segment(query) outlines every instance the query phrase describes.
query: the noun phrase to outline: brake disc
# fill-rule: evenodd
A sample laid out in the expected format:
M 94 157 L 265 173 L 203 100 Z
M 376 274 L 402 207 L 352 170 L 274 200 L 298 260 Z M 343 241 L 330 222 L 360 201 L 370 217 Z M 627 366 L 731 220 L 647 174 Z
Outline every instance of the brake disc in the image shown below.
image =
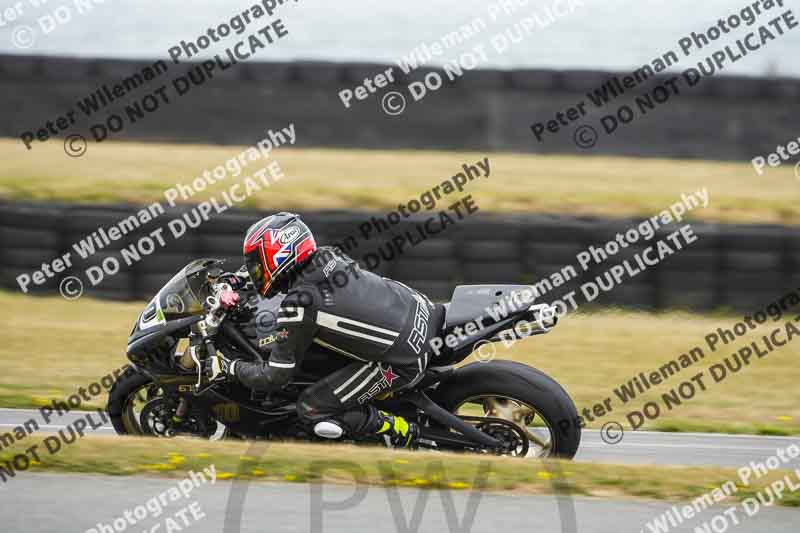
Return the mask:
M 144 434 L 167 438 L 173 437 L 179 434 L 189 434 L 207 438 L 216 433 L 218 423 L 209 417 L 197 416 L 199 414 L 191 411 L 178 420 L 175 416 L 177 406 L 174 401 L 160 397 L 147 402 L 140 413 L 140 425 Z
M 530 441 L 525 431 L 516 424 L 507 420 L 496 418 L 466 416 L 461 418 L 466 421 L 473 423 L 477 429 L 502 442 L 502 447 L 492 449 L 486 448 L 482 451 L 503 455 L 525 457 L 529 450 Z

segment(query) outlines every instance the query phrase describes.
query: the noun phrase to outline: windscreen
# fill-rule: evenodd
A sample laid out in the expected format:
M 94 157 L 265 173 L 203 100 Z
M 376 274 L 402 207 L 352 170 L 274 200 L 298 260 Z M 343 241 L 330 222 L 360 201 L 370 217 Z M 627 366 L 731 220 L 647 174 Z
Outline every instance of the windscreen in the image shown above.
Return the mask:
M 173 320 L 204 313 L 203 303 L 209 295 L 207 283 L 207 273 L 209 268 L 221 262 L 215 259 L 198 259 L 189 263 L 167 282 L 144 310 L 140 319 L 139 328 L 144 329 Z

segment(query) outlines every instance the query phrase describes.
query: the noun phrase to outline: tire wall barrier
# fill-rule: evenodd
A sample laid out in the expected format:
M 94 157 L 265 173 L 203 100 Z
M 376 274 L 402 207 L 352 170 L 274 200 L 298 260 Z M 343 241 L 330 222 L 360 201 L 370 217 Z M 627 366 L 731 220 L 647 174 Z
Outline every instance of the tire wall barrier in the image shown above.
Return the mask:
M 622 79 L 627 73 L 537 70 L 473 70 L 414 102 L 407 84 L 424 79 L 432 69 L 424 67 L 405 75 L 395 66 L 396 83 L 359 102 L 354 97 L 346 109 L 338 92 L 362 84 L 364 79 L 385 71 L 388 65 L 311 62 L 273 63 L 242 63 L 216 73 L 210 79 L 109 138 L 115 140 L 168 141 L 248 145 L 264 137 L 265 130 L 297 123 L 299 146 L 372 148 L 491 150 L 533 153 L 593 154 L 750 161 L 757 154 L 770 153 L 776 145 L 798 137 L 795 118 L 800 115 L 800 80 L 713 76 L 659 104 L 607 136 L 601 129 L 601 117 L 616 114 L 623 104 L 635 108 L 634 97 L 649 94 L 677 74 L 656 75 L 600 108 L 586 96 L 614 76 Z M 105 85 L 112 88 L 154 62 L 85 58 L 0 55 L 0 116 L 0 136 L 19 138 L 23 132 L 34 132 L 73 109 L 77 122 L 60 135 L 79 134 L 89 138 L 90 126 L 141 101 L 163 85 L 174 96 L 171 82 L 198 64 L 168 64 L 168 70 L 87 118 L 75 104 Z M 589 114 L 554 133 L 547 133 L 541 142 L 535 139 L 530 125 L 552 120 L 583 100 Z M 404 94 L 409 104 L 401 116 L 388 116 L 381 108 L 382 96 L 393 89 Z M 590 151 L 575 146 L 575 129 L 588 122 L 600 132 L 599 140 Z
M 575 256 L 590 245 L 599 247 L 639 221 L 634 219 L 577 218 L 545 215 L 497 216 L 479 213 L 450 226 L 441 232 L 391 257 L 387 245 L 394 235 L 401 235 L 425 219 L 407 219 L 366 241 L 357 228 L 374 213 L 347 211 L 300 212 L 315 234 L 319 245 L 340 243 L 347 253 L 364 265 L 367 254 L 382 258 L 372 270 L 408 284 L 441 301 L 448 299 L 457 284 L 504 283 L 535 284 L 571 264 L 578 275 L 542 297 L 543 302 L 555 299 L 590 281 L 654 242 L 633 245 L 584 273 Z M 167 232 L 166 223 L 182 214 L 178 207 L 143 225 L 82 261 L 72 245 L 98 229 L 111 227 L 140 209 L 135 206 L 88 206 L 41 203 L 0 203 L 0 287 L 21 294 L 16 278 L 22 273 L 31 273 L 66 252 L 71 252 L 73 267 L 32 288 L 30 294 L 58 294 L 60 280 L 71 274 L 81 279 L 89 296 L 119 300 L 143 300 L 151 298 L 164 283 L 189 261 L 201 257 L 224 257 L 228 271 L 241 267 L 241 243 L 247 227 L 267 213 L 250 210 L 230 210 L 215 216 L 176 240 Z M 778 226 L 744 226 L 690 223 L 699 240 L 633 277 L 625 276 L 620 285 L 601 295 L 592 303 L 650 309 L 680 308 L 702 310 L 726 307 L 751 312 L 800 285 L 800 236 L 795 229 Z M 120 259 L 121 270 L 93 287 L 87 280 L 85 269 L 111 256 L 119 259 L 123 249 L 162 226 L 167 242 L 128 266 Z M 656 238 L 663 238 L 677 228 L 661 228 Z

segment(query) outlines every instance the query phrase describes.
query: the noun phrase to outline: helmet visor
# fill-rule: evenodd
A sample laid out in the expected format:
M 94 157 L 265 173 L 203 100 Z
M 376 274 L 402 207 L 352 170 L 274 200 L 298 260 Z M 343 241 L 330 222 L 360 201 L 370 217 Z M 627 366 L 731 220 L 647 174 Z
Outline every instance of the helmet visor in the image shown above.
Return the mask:
M 258 248 L 257 248 L 245 254 L 245 264 L 249 273 L 252 282 L 255 288 L 260 294 L 264 294 L 268 288 L 270 283 L 270 277 L 269 273 L 265 271 Z

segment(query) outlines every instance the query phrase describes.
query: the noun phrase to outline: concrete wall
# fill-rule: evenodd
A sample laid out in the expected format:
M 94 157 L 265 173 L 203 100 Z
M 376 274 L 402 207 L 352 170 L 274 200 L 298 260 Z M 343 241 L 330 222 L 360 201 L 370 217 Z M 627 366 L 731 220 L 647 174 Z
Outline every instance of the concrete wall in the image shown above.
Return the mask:
M 216 74 L 213 79 L 120 132 L 114 139 L 190 141 L 246 145 L 264 137 L 265 130 L 293 122 L 297 125 L 299 146 L 330 146 L 380 148 L 435 148 L 492 150 L 545 153 L 611 154 L 735 160 L 748 160 L 800 135 L 795 117 L 800 116 L 800 80 L 723 77 L 708 78 L 690 90 L 683 83 L 680 96 L 671 96 L 667 102 L 608 136 L 601 131 L 600 118 L 664 82 L 661 76 L 600 110 L 588 103 L 591 114 L 537 143 L 529 127 L 534 122 L 546 121 L 587 97 L 585 93 L 599 86 L 611 75 L 605 72 L 525 70 L 515 71 L 475 70 L 414 104 L 406 88 L 409 81 L 421 79 L 430 69 L 419 69 L 395 87 L 405 94 L 409 104 L 402 116 L 387 116 L 381 109 L 381 96 L 388 88 L 345 110 L 336 93 L 384 70 L 386 65 L 299 63 L 243 63 Z M 0 115 L 0 136 L 17 137 L 25 130 L 34 130 L 70 110 L 78 111 L 79 122 L 67 132 L 87 135 L 91 121 L 77 110 L 76 102 L 103 84 L 114 84 L 152 62 L 24 56 L 0 56 Z M 170 65 L 168 72 L 99 114 L 103 119 L 111 112 L 121 112 L 125 103 L 136 101 L 180 75 L 193 65 Z M 576 148 L 573 137 L 576 128 L 586 122 L 600 131 L 600 139 L 592 150 Z
M 544 297 L 548 301 L 578 287 L 644 248 L 636 245 L 607 262 L 583 273 L 576 260 L 576 254 L 589 245 L 600 246 L 638 221 L 546 216 L 542 215 L 505 217 L 476 214 L 388 260 L 381 260 L 375 271 L 413 285 L 438 300 L 448 300 L 454 285 L 477 283 L 534 283 L 571 264 L 581 275 Z M 790 228 L 777 226 L 731 226 L 692 223 L 699 241 L 601 296 L 597 303 L 647 308 L 680 308 L 703 309 L 730 307 L 752 312 L 794 287 L 800 287 L 800 236 Z M 88 266 L 99 265 L 106 256 L 120 258 L 120 250 L 181 215 L 181 211 L 168 212 L 67 271 L 63 272 L 32 293 L 55 293 L 63 277 L 75 274 L 83 281 L 89 295 L 118 299 L 145 299 L 151 297 L 171 276 L 192 259 L 203 257 L 227 258 L 227 267 L 234 270 L 241 265 L 241 244 L 245 230 L 265 213 L 239 210 L 221 213 L 177 240 L 167 237 L 167 245 L 114 275 L 92 288 L 83 272 Z M 15 279 L 21 273 L 30 272 L 66 251 L 72 251 L 72 244 L 100 227 L 107 228 L 137 210 L 135 206 L 112 206 L 86 207 L 74 205 L 0 203 L 0 286 L 19 292 Z M 366 255 L 386 245 L 393 235 L 385 232 L 367 241 L 359 237 L 358 227 L 374 213 L 330 211 L 300 213 L 315 232 L 319 244 L 346 243 L 348 235 L 358 237 L 348 254 L 363 262 Z M 419 220 L 394 225 L 392 234 L 401 234 Z M 676 228 L 666 228 L 659 233 L 662 237 Z

